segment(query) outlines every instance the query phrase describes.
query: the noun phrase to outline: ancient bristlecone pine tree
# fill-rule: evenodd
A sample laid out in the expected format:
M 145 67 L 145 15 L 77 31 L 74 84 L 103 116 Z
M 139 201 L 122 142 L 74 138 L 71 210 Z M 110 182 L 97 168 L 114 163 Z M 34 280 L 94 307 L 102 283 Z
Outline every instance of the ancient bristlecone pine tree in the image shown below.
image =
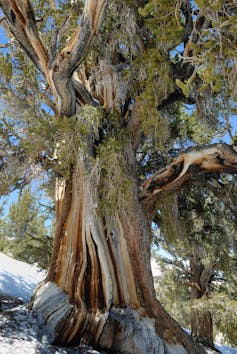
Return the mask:
M 10 37 L 14 38 L 47 82 L 47 90 L 54 99 L 51 108 L 58 120 L 72 117 L 80 123 L 80 111 L 85 104 L 96 108 L 102 106 L 106 112 L 117 111 L 121 126 L 128 128 L 125 134 L 121 135 L 121 145 L 116 154 L 123 171 L 129 181 L 128 194 L 127 198 L 117 198 L 115 205 L 106 206 L 106 188 L 110 189 L 116 187 L 110 181 L 116 171 L 110 171 L 111 177 L 103 170 L 98 173 L 97 165 L 92 162 L 99 150 L 99 146 L 105 139 L 108 131 L 117 128 L 109 123 L 105 128 L 105 121 L 99 125 L 99 137 L 93 134 L 93 123 L 90 130 L 85 132 L 86 138 L 84 144 L 71 159 L 69 171 L 66 176 L 58 177 L 56 184 L 56 230 L 53 253 L 47 277 L 45 281 L 39 285 L 33 299 L 32 304 L 42 328 L 41 336 L 45 340 L 62 344 L 89 343 L 105 351 L 136 354 L 159 353 L 204 353 L 203 349 L 197 345 L 165 311 L 155 297 L 150 263 L 151 225 L 157 199 L 164 189 L 166 191 L 178 189 L 199 175 L 212 172 L 237 173 L 237 154 L 230 146 L 218 144 L 184 153 L 164 168 L 153 175 L 138 188 L 138 182 L 136 176 L 136 152 L 142 138 L 140 117 L 137 113 L 138 103 L 132 99 L 126 109 L 115 105 L 117 91 L 121 90 L 120 95 L 125 94 L 117 82 L 118 78 L 113 68 L 118 57 L 110 57 L 110 67 L 105 74 L 102 70 L 103 66 L 99 59 L 101 82 L 93 82 L 93 73 L 86 74 L 86 69 L 78 71 L 79 66 L 83 63 L 95 37 L 99 32 L 103 19 L 110 10 L 106 0 L 86 0 L 79 24 L 72 37 L 62 49 L 57 43 L 57 32 L 51 42 L 51 50 L 47 49 L 38 31 L 33 8 L 29 0 L 1 0 L 0 5 L 5 17 L 4 21 Z M 62 151 L 69 142 L 66 135 L 55 141 L 55 156 L 51 168 L 57 172 L 64 163 Z M 138 49 L 142 52 L 144 45 L 141 35 L 137 37 Z M 114 169 L 118 168 L 115 162 Z

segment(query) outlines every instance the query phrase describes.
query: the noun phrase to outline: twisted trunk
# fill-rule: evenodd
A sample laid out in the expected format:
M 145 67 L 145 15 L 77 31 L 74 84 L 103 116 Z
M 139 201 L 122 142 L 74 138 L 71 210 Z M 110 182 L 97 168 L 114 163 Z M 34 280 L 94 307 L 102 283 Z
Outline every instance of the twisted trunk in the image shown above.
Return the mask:
M 164 353 L 165 349 L 169 353 L 198 353 L 202 352 L 169 316 L 155 299 L 150 263 L 150 248 L 151 236 L 149 224 L 140 206 L 134 185 L 133 199 L 127 201 L 127 205 L 121 209 L 111 210 L 99 209 L 100 201 L 98 187 L 93 178 L 88 176 L 85 161 L 79 160 L 68 181 L 59 180 L 56 189 L 56 206 L 57 229 L 53 254 L 47 280 L 39 286 L 34 296 L 33 307 L 42 326 L 42 339 L 63 344 L 69 344 L 85 342 L 110 352 L 116 352 L 136 354 L 155 353 Z
M 179 169 L 173 168 L 177 161 L 159 171 L 143 185 L 142 199 L 138 200 L 138 189 L 134 179 L 129 198 L 121 205 L 109 209 L 101 206 L 101 186 L 111 188 L 109 183 L 101 173 L 99 185 L 90 173 L 90 160 L 81 154 L 71 171 L 71 174 L 67 181 L 59 179 L 56 188 L 56 223 L 57 227 L 53 254 L 47 281 L 40 285 L 35 294 L 33 305 L 42 326 L 42 338 L 63 344 L 86 342 L 105 351 L 135 354 L 158 353 L 203 353 L 202 349 L 198 346 L 185 334 L 177 323 L 169 317 L 155 298 L 150 262 L 150 251 L 151 237 L 150 224 L 151 206 L 158 193 L 156 188 L 174 188 L 188 181 L 187 170 L 189 175 L 208 170 L 236 170 L 236 152 L 230 147 L 221 144 L 182 156 L 184 162 Z M 208 313 L 202 316 L 196 314 L 195 319 L 199 323 L 193 322 L 193 336 L 199 340 L 201 331 L 203 331 L 201 341 L 212 346 L 213 342 L 211 323 L 206 320 Z M 198 280 L 192 279 L 199 287 L 203 295 L 213 270 L 203 269 L 193 274 L 198 274 Z M 129 137 L 123 153 L 124 165 L 134 166 L 135 155 Z M 127 168 L 127 180 L 131 179 L 131 171 Z M 89 145 L 86 154 L 93 150 Z M 193 263 L 193 267 L 200 264 Z

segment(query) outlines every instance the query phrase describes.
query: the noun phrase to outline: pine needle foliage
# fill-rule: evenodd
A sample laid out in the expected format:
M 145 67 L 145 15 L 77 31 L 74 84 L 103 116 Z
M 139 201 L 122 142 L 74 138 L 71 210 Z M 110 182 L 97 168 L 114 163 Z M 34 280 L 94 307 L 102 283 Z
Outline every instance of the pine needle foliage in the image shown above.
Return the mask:
M 49 235 L 46 226 L 46 216 L 40 210 L 40 208 L 36 198 L 31 191 L 29 187 L 26 187 L 18 197 L 17 201 L 11 204 L 9 210 L 8 215 L 4 217 L 4 222 L 3 231 L 4 229 L 3 244 L 1 243 L 1 250 L 17 259 L 31 264 L 36 263 L 40 267 L 46 269 L 48 267 L 52 249 L 52 235 Z

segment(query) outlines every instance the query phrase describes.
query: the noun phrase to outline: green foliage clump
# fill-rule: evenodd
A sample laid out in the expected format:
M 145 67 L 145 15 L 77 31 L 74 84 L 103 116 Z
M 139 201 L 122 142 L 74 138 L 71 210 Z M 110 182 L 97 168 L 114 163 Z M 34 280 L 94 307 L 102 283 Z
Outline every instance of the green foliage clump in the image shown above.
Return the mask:
M 9 61 L 9 56 L 4 54 L 0 52 L 0 61 L 1 73 L 7 82 L 8 84 L 12 76 L 13 71 L 12 68 L 12 63 L 10 59 Z
M 143 132 L 147 136 L 152 136 L 156 145 L 160 148 L 164 147 L 168 140 L 169 136 L 169 123 L 166 117 L 162 113 L 158 111 L 158 103 L 162 100 L 158 97 L 160 94 L 160 84 L 165 92 L 159 97 L 166 98 L 170 89 L 166 87 L 164 82 L 156 79 L 149 78 L 145 82 L 146 86 L 143 91 L 143 92 L 137 99 L 139 103 L 139 109 L 138 113 L 141 119 L 142 124 L 141 124 Z
M 176 11 L 176 5 L 174 1 L 164 0 L 150 0 L 144 7 L 139 9 L 140 14 L 144 17 L 148 27 L 155 37 L 157 41 L 159 48 L 163 48 L 166 52 L 170 49 L 176 47 L 180 41 L 180 37 L 184 30 L 181 23 L 181 19 L 179 11 Z
M 210 125 L 204 120 L 200 120 L 196 110 L 192 111 L 193 112 L 188 112 L 184 110 L 180 110 L 178 115 L 174 116 L 173 117 L 170 122 L 170 134 L 172 138 L 176 140 L 176 143 L 185 143 L 185 139 L 187 143 L 201 144 L 201 145 L 210 143 L 214 136 L 218 136 L 221 137 L 222 132 L 219 128 L 219 125 L 214 126 Z
M 129 178 L 128 171 L 128 167 L 125 160 L 124 155 L 124 147 L 121 141 L 116 139 L 115 137 L 111 136 L 106 139 L 98 148 L 97 152 L 96 163 L 99 173 L 100 178 L 99 189 L 101 196 L 101 204 L 100 206 L 101 210 L 110 210 L 121 209 L 128 204 L 131 199 L 132 195 L 132 189 L 133 183 L 132 178 Z
M 70 171 L 71 167 L 75 162 L 80 152 L 84 152 L 90 141 L 94 140 L 98 135 L 100 125 L 103 118 L 103 110 L 90 106 L 83 106 L 80 111 L 77 115 L 69 118 L 63 117 L 60 119 L 54 119 L 51 129 L 51 133 L 53 137 L 54 151 L 55 157 L 57 160 L 57 165 L 55 168 L 56 171 L 61 174 L 68 179 L 68 174 Z
M 138 113 L 142 122 L 142 128 L 145 134 L 154 137 L 158 146 L 163 147 L 169 136 L 169 127 L 167 118 L 158 110 L 158 105 L 169 96 L 168 95 L 174 91 L 174 83 L 170 75 L 170 67 L 167 59 L 162 55 L 158 49 L 150 48 L 142 55 L 142 66 L 140 63 L 141 59 L 139 59 L 139 64 L 140 70 L 138 79 L 141 92 L 137 97 L 137 101 L 139 102 L 139 109 Z
M 140 92 L 137 97 L 139 104 L 139 114 L 142 120 L 142 126 L 146 135 L 155 135 L 159 148 L 164 147 L 169 138 L 169 123 L 167 117 L 158 111 L 158 107 L 175 89 L 175 82 L 172 75 L 172 67 L 169 53 L 171 49 L 177 46 L 180 41 L 180 37 L 183 31 L 183 27 L 180 23 L 180 16 L 175 16 L 175 3 L 164 0 L 160 1 L 154 0 L 150 0 L 144 7 L 139 9 L 139 13 L 143 18 L 150 32 L 147 48 L 137 60 L 139 67 L 138 73 L 139 87 Z
M 198 187 L 192 187 L 181 191 L 179 195 L 165 196 L 159 205 L 158 221 L 160 228 L 160 232 L 155 234 L 155 241 L 162 249 L 160 262 L 164 273 L 157 285 L 159 296 L 163 299 L 165 308 L 186 326 L 185 320 L 180 312 L 184 308 L 186 313 L 192 310 L 202 312 L 209 311 L 212 315 L 215 333 L 222 333 L 226 341 L 230 343 L 236 343 L 236 290 L 237 279 L 235 271 L 236 267 L 236 220 L 231 210 L 226 209 L 223 203 L 207 189 Z M 190 301 L 190 291 L 186 283 L 192 274 L 190 262 L 193 256 L 198 260 L 206 270 L 214 263 L 216 268 L 208 283 L 208 297 L 204 295 L 199 299 Z M 172 290 L 171 294 L 179 293 L 180 297 L 175 299 L 176 303 L 173 310 L 171 305 L 173 300 L 167 299 L 166 285 Z M 171 271 L 172 277 L 168 276 Z
M 196 68 L 197 73 L 202 80 L 202 84 L 200 90 L 204 90 L 208 87 L 210 87 L 214 95 L 221 92 L 224 93 L 227 98 L 230 94 L 236 101 L 236 56 L 237 48 L 235 39 L 237 31 L 237 25 L 236 16 L 237 6 L 235 2 L 228 4 L 224 1 L 214 1 L 202 0 L 196 2 L 201 11 L 204 11 L 206 18 L 212 25 L 202 29 L 202 35 L 196 43 L 191 43 L 192 53 L 192 60 Z M 207 7 L 209 11 L 205 11 Z

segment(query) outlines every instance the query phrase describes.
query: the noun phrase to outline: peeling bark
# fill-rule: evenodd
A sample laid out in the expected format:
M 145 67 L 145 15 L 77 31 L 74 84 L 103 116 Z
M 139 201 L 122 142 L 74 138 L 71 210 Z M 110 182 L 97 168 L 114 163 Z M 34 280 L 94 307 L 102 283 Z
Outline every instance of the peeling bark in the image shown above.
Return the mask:
M 47 67 L 49 59 L 47 51 L 40 38 L 37 30 L 33 8 L 32 7 L 30 1 L 26 0 L 22 1 L 12 0 L 0 0 L 0 5 L 6 17 L 9 30 L 12 32 L 13 36 L 17 39 L 19 43 L 35 65 L 41 72 L 45 74 L 48 70 Z
M 41 285 L 34 295 L 33 306 L 42 325 L 42 338 L 52 342 L 73 344 L 82 341 L 108 351 L 134 354 L 159 353 L 202 353 L 203 351 L 185 334 L 177 323 L 169 317 L 155 298 L 150 262 L 150 249 L 151 237 L 149 224 L 141 209 L 134 190 L 134 199 L 122 210 L 101 210 L 97 208 L 100 202 L 96 183 L 86 174 L 85 161 L 79 160 L 76 171 L 71 175 L 71 182 L 60 182 L 57 187 L 57 230 L 52 258 L 47 282 Z
M 155 298 L 150 262 L 150 251 L 151 237 L 149 216 L 154 212 L 154 204 L 160 191 L 178 189 L 198 174 L 212 171 L 233 173 L 237 173 L 237 153 L 225 144 L 217 144 L 210 147 L 185 153 L 151 177 L 143 184 L 140 196 L 142 203 L 138 200 L 137 187 L 133 185 L 133 198 L 122 209 L 118 208 L 111 210 L 98 208 L 101 201 L 97 183 L 90 178 L 87 163 L 82 155 L 73 166 L 68 180 L 59 179 L 56 186 L 56 231 L 54 248 L 47 279 L 36 290 L 32 304 L 42 326 L 41 338 L 45 340 L 65 344 L 77 343 L 84 341 L 111 352 L 118 352 L 126 354 L 179 353 L 200 354 L 204 352 L 180 327 L 164 310 Z M 87 54 L 91 44 L 100 27 L 107 1 L 103 0 L 86 0 L 79 27 L 71 41 L 57 54 L 56 45 L 49 54 L 39 36 L 33 10 L 29 0 L 0 0 L 0 5 L 7 19 L 9 29 L 37 68 L 44 74 L 55 100 L 55 110 L 58 117 L 75 115 L 77 105 L 85 104 L 98 105 L 81 81 L 76 80 L 74 73 Z M 140 122 L 133 122 L 133 131 L 130 143 L 131 155 L 139 144 Z M 104 102 L 108 109 L 112 107 L 111 94 L 105 85 Z M 136 156 L 132 156 L 130 163 L 134 163 Z M 101 181 L 106 185 L 107 181 Z

